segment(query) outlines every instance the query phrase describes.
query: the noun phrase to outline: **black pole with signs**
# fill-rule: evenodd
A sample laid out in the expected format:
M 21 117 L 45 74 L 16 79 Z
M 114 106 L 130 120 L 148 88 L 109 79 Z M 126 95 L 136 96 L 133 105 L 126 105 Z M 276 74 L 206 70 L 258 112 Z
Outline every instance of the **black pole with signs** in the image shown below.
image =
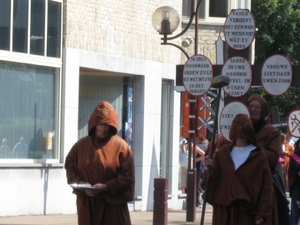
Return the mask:
M 195 159 L 196 153 L 195 149 L 196 143 L 196 116 L 197 112 L 196 107 L 196 98 L 190 94 L 189 95 L 190 118 L 189 121 L 189 141 L 188 139 L 189 147 L 189 164 L 187 186 L 187 199 L 186 222 L 194 221 L 196 216 L 196 178 Z M 197 55 L 198 53 L 198 41 L 199 19 L 199 10 L 200 4 L 203 0 L 190 0 L 190 6 L 191 12 L 188 24 L 180 33 L 171 37 L 167 36 L 173 33 L 169 31 L 171 26 L 170 22 L 165 17 L 157 27 L 163 26 L 163 24 L 167 24 L 166 29 L 162 29 L 158 32 L 163 35 L 162 39 L 162 45 L 170 45 L 177 48 L 189 59 L 188 53 L 180 46 L 176 44 L 168 42 L 181 36 L 186 33 L 194 21 L 195 30 L 194 45 L 194 54 Z M 156 20 L 154 17 L 155 12 L 153 15 L 152 22 Z M 165 16 L 167 17 L 170 15 L 166 14 Z M 191 164 L 193 165 L 191 168 Z M 182 82 L 182 75 L 181 80 Z
M 225 29 L 224 28 L 225 37 L 231 34 L 232 36 L 227 41 L 227 45 L 225 47 L 227 54 L 226 60 L 239 56 L 248 60 L 251 58 L 251 44 L 255 36 L 255 26 L 253 17 L 249 16 L 250 12 L 249 10 L 236 10 L 236 11 L 232 13 L 228 16 L 232 16 L 232 20 L 226 20 Z M 197 110 L 195 106 L 195 101 L 192 95 L 189 94 L 190 103 L 189 148 L 189 166 L 188 175 L 187 208 L 187 221 L 195 221 L 196 181 L 196 177 L 195 162 L 192 162 L 192 157 L 195 161 L 195 151 L 196 141 L 195 143 L 196 135 L 196 122 Z M 181 50 L 189 60 L 189 56 L 185 50 L 179 46 L 173 43 L 169 43 L 168 41 L 182 36 L 189 28 L 192 23 L 194 16 L 195 18 L 195 55 L 198 55 L 198 34 L 199 24 L 198 17 L 199 7 L 202 0 L 197 0 L 197 5 L 195 11 L 195 0 L 191 0 L 191 16 L 188 24 L 182 32 L 172 37 L 168 37 L 166 36 L 172 33 L 160 33 L 164 35 L 161 45 L 171 45 Z M 251 87 L 256 86 L 263 86 L 262 75 L 262 70 L 264 69 L 264 65 L 250 65 L 251 69 Z M 176 86 L 183 86 L 183 74 L 185 65 L 176 65 Z M 236 101 L 246 104 L 246 95 L 236 96 L 225 95 L 224 100 L 225 105 L 231 102 Z M 212 79 L 223 72 L 223 65 L 212 65 Z M 291 66 L 291 74 L 295 75 L 300 73 L 300 66 Z M 291 86 L 300 86 L 300 79 L 291 79 Z M 249 24 L 240 24 L 236 27 L 233 21 L 238 21 L 249 22 Z M 237 19 L 233 17 L 237 17 L 242 14 L 247 18 Z M 205 207 L 202 213 L 203 221 L 204 219 Z M 237 33 L 233 28 L 239 27 Z M 218 118 L 218 112 L 216 112 L 215 118 Z M 272 86 L 271 81 L 267 85 Z M 219 95 L 221 87 L 219 89 L 218 95 Z M 243 29 L 246 29 L 245 33 Z M 242 36 L 236 36 L 237 34 Z M 191 168 L 191 162 L 193 165 Z
M 221 76 L 213 78 L 214 79 L 216 80 L 217 79 L 220 77 L 219 81 L 214 84 L 212 84 L 212 87 L 214 87 L 218 89 L 216 107 L 214 121 L 213 131 L 212 136 L 212 140 L 209 153 L 209 158 L 212 159 L 215 147 L 215 141 L 214 143 L 216 132 L 217 134 L 218 126 L 218 118 L 220 102 L 221 94 L 222 87 L 227 86 L 229 83 L 229 78 L 225 76 L 221 75 Z M 202 212 L 201 216 L 200 225 L 203 225 L 204 223 L 205 214 L 206 206 L 206 195 L 204 194 L 203 201 Z M 205 193 L 207 190 L 207 183 L 206 181 L 204 192 Z M 212 80 L 212 83 L 214 83 L 214 80 Z M 208 170 L 210 170 L 210 167 L 208 167 Z

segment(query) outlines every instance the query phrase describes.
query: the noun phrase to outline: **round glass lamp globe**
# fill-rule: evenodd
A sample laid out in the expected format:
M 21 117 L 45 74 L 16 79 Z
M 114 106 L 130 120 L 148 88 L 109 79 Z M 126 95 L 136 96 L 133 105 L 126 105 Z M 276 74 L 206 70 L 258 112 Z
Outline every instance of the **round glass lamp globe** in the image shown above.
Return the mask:
M 171 34 L 177 29 L 180 23 L 180 17 L 176 10 L 173 8 L 169 6 L 162 6 L 155 10 L 155 11 L 152 16 L 152 24 L 155 30 L 160 34 L 167 34 L 165 35 Z

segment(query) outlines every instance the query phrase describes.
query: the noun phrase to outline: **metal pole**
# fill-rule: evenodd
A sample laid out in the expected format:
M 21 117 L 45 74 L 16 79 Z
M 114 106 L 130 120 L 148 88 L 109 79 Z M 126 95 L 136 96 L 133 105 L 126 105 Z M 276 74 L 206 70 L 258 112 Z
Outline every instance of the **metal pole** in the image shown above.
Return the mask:
M 196 180 L 195 159 L 195 154 L 196 150 L 195 149 L 196 145 L 195 144 L 195 123 L 196 125 L 195 118 L 196 118 L 195 111 L 196 101 L 195 97 L 189 94 L 189 108 L 190 106 L 189 112 L 190 110 L 189 121 L 189 161 L 187 179 L 187 196 L 186 200 L 187 204 L 186 219 L 187 223 L 189 221 L 195 221 L 196 209 Z
M 218 88 L 218 91 L 216 103 L 216 107 L 214 121 L 213 131 L 212 136 L 211 145 L 209 153 L 209 158 L 211 159 L 213 158 L 213 154 L 215 147 L 215 136 L 218 129 L 218 118 L 220 102 L 221 94 L 222 87 L 227 86 L 229 83 L 229 77 L 227 77 L 223 75 L 221 75 L 214 77 L 212 80 L 212 87 Z M 206 206 L 206 194 L 205 194 L 207 191 L 208 182 L 206 182 L 205 186 L 203 202 L 201 218 L 200 223 L 200 225 L 203 225 L 204 223 L 205 214 Z M 208 169 L 210 173 L 210 171 L 211 167 L 209 165 Z
M 219 104 L 221 93 L 221 88 L 219 88 L 218 91 L 215 115 L 214 121 L 214 125 L 213 129 L 211 145 L 209 155 L 210 160 L 212 158 L 212 154 L 211 154 L 213 149 L 215 148 L 214 143 L 215 138 L 215 134 L 217 130 L 218 114 Z M 202 210 L 201 219 L 200 225 L 203 225 L 204 223 L 205 214 L 206 206 L 206 194 L 205 194 L 207 190 L 207 181 L 205 185 L 205 186 L 203 202 Z M 210 170 L 210 167 L 208 167 L 208 170 Z
M 191 147 L 191 143 L 193 143 L 193 150 L 190 148 L 189 151 L 192 150 L 193 156 L 193 167 L 188 170 L 187 191 L 187 205 L 186 220 L 187 222 L 191 221 L 195 221 L 196 213 L 196 203 L 197 193 L 196 195 L 197 189 L 196 191 L 197 183 L 196 185 L 197 177 L 197 171 L 195 167 L 196 163 L 195 164 L 196 152 L 196 129 L 197 131 L 196 123 L 197 109 L 196 105 L 196 100 L 197 96 L 193 96 L 189 93 L 190 105 L 190 119 L 189 128 L 190 132 L 191 132 L 189 136 L 190 145 Z M 194 55 L 198 55 L 198 41 L 199 19 L 199 7 L 202 0 L 197 0 L 196 10 L 195 7 L 195 0 L 191 1 L 191 16 L 195 18 L 195 32 L 194 37 L 195 35 L 194 42 Z M 191 153 L 189 156 L 191 160 Z M 190 163 L 189 166 L 191 165 Z
M 168 205 L 167 201 L 168 199 L 168 180 L 163 178 L 158 178 L 154 179 L 154 190 L 153 219 L 153 225 L 167 225 L 167 219 L 168 213 L 167 215 Z

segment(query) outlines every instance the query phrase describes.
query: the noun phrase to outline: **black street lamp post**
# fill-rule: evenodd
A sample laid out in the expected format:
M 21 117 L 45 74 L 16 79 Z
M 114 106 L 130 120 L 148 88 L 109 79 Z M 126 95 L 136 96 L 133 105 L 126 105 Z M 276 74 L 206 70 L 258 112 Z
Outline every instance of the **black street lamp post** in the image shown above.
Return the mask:
M 162 45 L 170 45 L 175 47 L 179 49 L 186 57 L 188 59 L 190 58 L 187 52 L 180 46 L 169 41 L 180 37 L 187 32 L 191 25 L 194 20 L 195 22 L 194 47 L 194 55 L 198 55 L 198 41 L 199 19 L 199 10 L 200 4 L 202 0 L 191 0 L 190 2 L 191 12 L 188 24 L 180 33 L 174 36 L 168 37 L 170 35 L 178 28 L 180 21 L 179 15 L 172 7 L 166 6 L 161 7 L 156 10 L 153 14 L 152 18 L 152 22 L 154 29 L 158 31 L 159 34 L 163 35 L 162 40 Z M 196 143 L 196 118 L 197 112 L 196 103 L 197 99 L 196 96 L 189 95 L 190 103 L 189 136 L 189 166 L 188 170 L 187 193 L 187 206 L 186 221 L 194 221 L 196 213 L 196 188 L 197 172 L 195 166 L 195 159 L 196 153 L 195 149 Z M 191 162 L 192 158 L 194 159 L 192 169 L 191 166 Z M 191 42 L 191 38 L 187 41 Z

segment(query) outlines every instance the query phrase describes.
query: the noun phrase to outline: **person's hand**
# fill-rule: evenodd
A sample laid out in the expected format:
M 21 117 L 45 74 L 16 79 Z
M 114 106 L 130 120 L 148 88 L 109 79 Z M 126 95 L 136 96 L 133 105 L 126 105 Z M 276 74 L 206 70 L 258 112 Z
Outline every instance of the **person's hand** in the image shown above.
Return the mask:
M 95 184 L 91 187 L 99 189 L 100 192 L 105 192 L 107 188 L 106 184 L 100 183 L 96 183 L 98 184 Z
M 106 185 L 107 184 L 98 183 L 92 186 L 95 189 L 89 189 L 85 190 L 86 194 L 89 196 L 94 197 L 98 195 L 103 192 L 105 192 L 107 188 Z
M 213 161 L 214 160 L 210 159 L 208 156 L 204 158 L 204 164 L 207 168 L 207 166 L 212 166 Z
M 257 218 L 255 221 L 255 224 L 259 225 L 264 224 L 265 221 L 261 218 Z

